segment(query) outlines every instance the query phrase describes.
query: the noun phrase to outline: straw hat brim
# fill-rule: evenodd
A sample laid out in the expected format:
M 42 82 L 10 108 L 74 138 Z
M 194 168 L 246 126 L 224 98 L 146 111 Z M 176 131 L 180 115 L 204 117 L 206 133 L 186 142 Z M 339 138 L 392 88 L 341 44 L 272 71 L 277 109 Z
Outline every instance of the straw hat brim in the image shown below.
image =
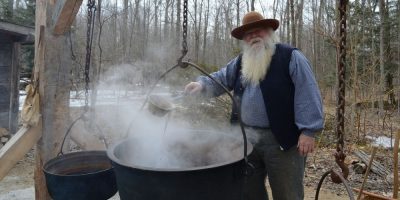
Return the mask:
M 242 40 L 243 38 L 243 37 L 247 31 L 256 28 L 265 27 L 265 28 L 269 27 L 273 29 L 275 31 L 279 26 L 279 21 L 275 19 L 263 19 L 258 21 L 257 21 L 243 25 L 232 30 L 231 35 L 237 39 Z

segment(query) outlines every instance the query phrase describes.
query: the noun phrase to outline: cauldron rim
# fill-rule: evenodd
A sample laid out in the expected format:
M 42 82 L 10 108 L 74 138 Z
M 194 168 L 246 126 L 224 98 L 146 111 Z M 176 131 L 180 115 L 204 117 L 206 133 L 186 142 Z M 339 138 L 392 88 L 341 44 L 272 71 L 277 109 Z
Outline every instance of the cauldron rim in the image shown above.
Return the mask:
M 107 169 L 95 171 L 96 172 L 90 172 L 82 174 L 66 174 L 54 173 L 48 170 L 49 167 L 54 164 L 61 159 L 67 159 L 73 156 L 80 154 L 95 155 L 100 155 L 104 154 L 106 157 L 107 153 L 106 151 L 98 150 L 93 150 L 91 151 L 81 151 L 71 152 L 58 156 L 55 157 L 46 162 L 44 166 L 43 164 L 42 170 L 47 174 L 61 177 L 79 177 L 93 175 L 105 172 L 107 172 L 114 169 L 113 165 L 110 164 L 110 168 L 109 166 Z
M 184 172 L 202 170 L 220 167 L 228 165 L 244 160 L 243 154 L 239 159 L 235 159 L 228 161 L 210 165 L 196 167 L 178 168 L 162 168 L 148 167 L 137 165 L 122 161 L 122 160 L 117 158 L 114 154 L 114 151 L 117 146 L 129 140 L 135 140 L 132 138 L 127 138 L 129 139 L 124 139 L 117 142 L 111 145 L 107 150 L 107 155 L 111 161 L 116 163 L 119 165 L 129 168 L 147 171 L 168 172 Z M 213 131 L 201 130 L 194 130 L 190 129 L 187 131 L 194 132 L 198 132 L 218 134 L 222 134 L 228 137 L 235 137 L 233 136 L 225 133 Z M 247 142 L 247 155 L 249 156 L 253 150 L 253 146 L 248 140 Z

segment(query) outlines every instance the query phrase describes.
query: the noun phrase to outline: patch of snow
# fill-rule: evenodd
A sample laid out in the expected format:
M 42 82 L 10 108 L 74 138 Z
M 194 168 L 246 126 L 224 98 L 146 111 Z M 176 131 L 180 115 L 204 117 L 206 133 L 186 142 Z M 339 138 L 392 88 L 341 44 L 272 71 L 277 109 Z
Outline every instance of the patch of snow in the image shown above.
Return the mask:
M 382 136 L 375 137 L 371 136 L 366 136 L 367 139 L 369 139 L 373 141 L 372 143 L 373 145 L 382 147 L 386 149 L 391 148 L 391 144 L 394 145 L 394 139 L 388 138 L 390 137 Z
M 28 187 L 30 188 L 20 189 L 9 191 L 3 194 L 0 194 L 0 200 L 30 200 L 35 199 L 34 188 L 35 187 Z

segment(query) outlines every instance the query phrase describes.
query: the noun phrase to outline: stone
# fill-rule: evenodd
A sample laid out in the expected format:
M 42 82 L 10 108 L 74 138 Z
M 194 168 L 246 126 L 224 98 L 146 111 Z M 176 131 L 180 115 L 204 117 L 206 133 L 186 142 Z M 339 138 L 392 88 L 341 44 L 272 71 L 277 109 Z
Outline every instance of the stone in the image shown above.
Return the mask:
M 367 168 L 366 164 L 362 163 L 363 162 L 359 162 L 354 164 L 353 165 L 353 171 L 358 174 L 364 174 L 366 172 L 366 168 Z
M 3 137 L 8 135 L 9 133 L 9 131 L 5 128 L 0 128 L 0 137 Z
M 6 137 L 2 137 L 0 141 L 2 142 L 0 143 L 4 143 L 8 142 L 9 139 Z
M 1 142 L 0 144 L 0 149 L 4 146 Z

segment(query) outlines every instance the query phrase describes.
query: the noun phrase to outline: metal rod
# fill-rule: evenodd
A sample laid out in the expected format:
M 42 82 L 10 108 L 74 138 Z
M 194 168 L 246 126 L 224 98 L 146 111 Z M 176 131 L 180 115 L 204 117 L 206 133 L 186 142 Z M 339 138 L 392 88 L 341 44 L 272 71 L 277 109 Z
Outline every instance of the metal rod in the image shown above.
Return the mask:
M 84 113 L 79 116 L 79 117 L 74 120 L 68 128 L 66 133 L 65 134 L 63 139 L 62 142 L 59 153 L 56 155 L 59 156 L 64 154 L 63 151 L 62 152 L 65 142 L 65 141 L 72 128 L 78 120 L 82 119 L 83 118 L 85 113 L 87 112 L 85 111 Z
M 319 198 L 319 194 L 323 183 L 325 179 L 329 174 L 333 173 L 337 175 L 342 181 L 343 185 L 344 185 L 347 192 L 350 200 L 354 200 L 354 196 L 352 191 L 349 186 L 345 178 L 339 173 L 331 169 L 323 174 L 318 184 L 315 197 L 315 200 L 318 200 Z

